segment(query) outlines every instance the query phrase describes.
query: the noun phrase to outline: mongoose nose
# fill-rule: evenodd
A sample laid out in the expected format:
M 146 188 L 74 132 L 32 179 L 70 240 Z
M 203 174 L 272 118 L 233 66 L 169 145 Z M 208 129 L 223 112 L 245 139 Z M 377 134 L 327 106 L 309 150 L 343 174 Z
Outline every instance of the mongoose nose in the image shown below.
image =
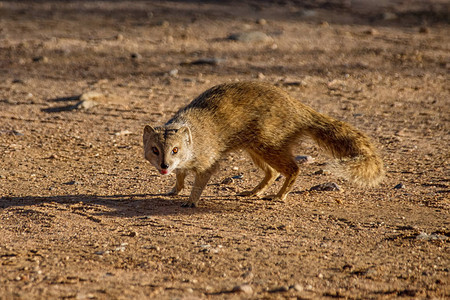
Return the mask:
M 161 163 L 161 168 L 164 169 L 168 169 L 169 165 L 165 163 Z

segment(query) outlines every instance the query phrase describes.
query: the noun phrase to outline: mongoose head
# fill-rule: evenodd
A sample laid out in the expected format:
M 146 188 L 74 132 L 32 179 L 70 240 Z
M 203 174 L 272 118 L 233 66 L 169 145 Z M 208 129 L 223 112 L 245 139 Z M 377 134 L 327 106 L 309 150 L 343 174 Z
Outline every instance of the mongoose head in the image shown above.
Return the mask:
M 178 168 L 182 168 L 184 164 L 188 161 L 191 153 L 192 139 L 190 130 L 186 125 L 173 124 L 154 128 L 148 125 L 145 126 L 143 135 L 144 153 L 145 158 L 162 174 L 165 175 L 169 174 L 174 170 Z

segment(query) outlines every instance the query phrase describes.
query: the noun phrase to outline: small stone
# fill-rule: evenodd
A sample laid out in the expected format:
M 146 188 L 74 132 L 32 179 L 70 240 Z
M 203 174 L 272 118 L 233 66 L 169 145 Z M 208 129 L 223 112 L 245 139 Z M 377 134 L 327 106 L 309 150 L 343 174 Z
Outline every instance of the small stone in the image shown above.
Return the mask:
M 294 284 L 296 285 L 291 286 L 291 288 L 298 292 L 302 292 L 304 290 L 303 286 L 299 284 Z
M 369 35 L 378 35 L 379 32 L 375 29 L 373 28 L 371 28 L 363 32 L 366 34 Z
M 386 12 L 382 14 L 382 18 L 385 20 L 393 20 L 397 19 L 397 15 L 395 13 L 391 12 Z
M 163 27 L 169 27 L 170 25 L 170 23 L 168 21 L 164 20 L 159 22 L 158 21 L 157 25 Z
M 255 22 L 260 25 L 266 25 L 267 24 L 267 20 L 266 20 L 262 18 L 259 19 Z
M 132 53 L 131 52 L 130 57 L 135 60 L 139 60 L 142 59 L 142 55 L 138 53 Z
M 300 155 L 295 157 L 296 161 L 300 163 L 304 163 L 309 164 L 314 162 L 314 158 L 310 156 L 304 156 Z
M 119 132 L 115 132 L 114 135 L 117 136 L 129 135 L 133 133 L 132 132 L 128 130 L 123 130 Z
M 117 34 L 115 37 L 116 40 L 118 41 L 122 41 L 124 38 L 125 37 L 121 34 Z
M 168 74 L 172 77 L 174 77 L 178 76 L 179 71 L 177 70 L 179 69 L 173 69 L 171 70 L 170 70 Z
M 417 240 L 447 240 L 449 239 L 447 236 L 435 233 L 429 234 L 428 234 L 424 232 L 420 232 L 416 237 Z
M 306 87 L 307 85 L 307 83 L 303 81 L 286 81 L 282 83 L 284 84 L 282 85 L 286 86 L 301 87 Z
M 224 184 L 229 184 L 233 183 L 233 179 L 230 177 L 226 177 L 228 178 L 223 179 L 221 183 Z
M 400 183 L 396 185 L 395 184 L 394 189 L 401 189 L 405 188 L 405 185 L 402 183 Z
M 429 27 L 422 26 L 421 28 L 420 26 L 419 33 L 427 34 L 431 32 L 430 31 Z
M 319 170 L 315 172 L 314 171 L 314 175 L 328 175 L 332 173 L 328 170 L 324 169 L 321 169 Z
M 232 179 L 243 179 L 243 174 L 239 174 L 239 175 L 232 176 Z
M 308 10 L 303 10 L 302 12 L 302 16 L 310 18 L 308 17 L 315 17 L 317 14 L 318 13 L 314 10 L 310 10 L 306 9 Z
M 75 104 L 73 108 L 75 109 L 86 110 L 87 110 L 93 107 L 98 105 L 98 102 L 97 102 L 93 100 L 82 100 Z
M 21 132 L 16 130 L 12 130 L 11 133 L 12 135 L 17 136 L 23 136 L 25 135 Z
M 94 91 L 90 91 L 85 93 L 84 92 L 81 96 L 80 94 L 79 100 L 83 101 L 88 100 L 96 100 L 101 99 L 105 97 L 105 95 L 99 92 Z
M 14 84 L 25 84 L 24 80 L 20 79 L 13 79 L 12 82 Z
M 262 32 L 258 31 L 254 31 L 250 32 L 246 32 L 238 33 L 231 34 L 227 39 L 231 40 L 248 43 L 253 42 L 267 42 L 272 40 L 269 36 Z
M 74 181 L 70 181 L 63 184 L 67 185 L 80 185 L 81 183 L 81 182 L 73 180 Z
M 287 286 L 280 286 L 282 287 L 278 287 L 271 290 L 268 292 L 274 293 L 281 292 L 285 292 L 289 291 L 290 288 Z
M 310 191 L 340 191 L 341 189 L 336 183 L 332 182 L 327 182 L 329 183 L 325 183 L 314 186 L 310 188 Z
M 241 292 L 249 295 L 253 293 L 253 290 L 251 286 L 247 284 L 242 284 L 244 285 L 239 285 L 234 287 L 232 290 L 232 292 Z
M 33 62 L 39 62 L 46 63 L 48 62 L 48 58 L 44 56 L 37 56 L 32 58 Z
M 183 63 L 181 64 L 194 65 L 210 65 L 215 66 L 220 64 L 224 62 L 225 60 L 226 59 L 211 57 L 213 58 L 201 58 L 188 63 Z

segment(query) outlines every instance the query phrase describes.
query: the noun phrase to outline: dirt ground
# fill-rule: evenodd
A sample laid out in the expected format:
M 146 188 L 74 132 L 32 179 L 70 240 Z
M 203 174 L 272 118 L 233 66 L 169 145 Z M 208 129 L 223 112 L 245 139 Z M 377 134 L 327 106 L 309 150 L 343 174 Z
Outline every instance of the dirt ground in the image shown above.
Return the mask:
M 0 9 L 0 299 L 309 299 L 332 298 L 363 299 L 448 299 L 450 295 L 450 154 L 450 108 L 449 75 L 450 65 L 449 4 L 446 0 L 412 1 L 344 1 L 103 1 L 1 1 Z M 313 156 L 313 162 L 300 164 L 302 171 L 292 193 L 284 203 L 235 196 L 237 192 L 254 187 L 262 175 L 243 153 L 233 153 L 222 160 L 220 170 L 208 184 L 199 208 L 180 208 L 190 189 L 175 198 L 164 195 L 174 183 L 174 176 L 162 177 L 142 158 L 142 134 L 144 124 L 161 125 L 198 94 L 215 84 L 239 80 L 270 81 L 317 110 L 350 123 L 368 134 L 380 150 L 387 170 L 386 178 L 378 188 L 360 188 L 323 171 L 329 158 L 308 141 L 301 143 L 294 154 Z M 309 191 L 312 186 L 330 181 L 339 184 L 341 191 Z M 271 192 L 279 188 L 282 181 L 277 181 Z

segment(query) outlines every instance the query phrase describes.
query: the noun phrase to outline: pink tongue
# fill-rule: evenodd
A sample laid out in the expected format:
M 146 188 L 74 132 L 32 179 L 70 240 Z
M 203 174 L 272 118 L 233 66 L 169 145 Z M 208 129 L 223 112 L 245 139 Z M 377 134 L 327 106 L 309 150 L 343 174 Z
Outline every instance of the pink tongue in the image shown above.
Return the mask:
M 163 174 L 167 174 L 168 172 L 168 170 L 167 169 L 164 169 L 160 170 L 160 173 Z

